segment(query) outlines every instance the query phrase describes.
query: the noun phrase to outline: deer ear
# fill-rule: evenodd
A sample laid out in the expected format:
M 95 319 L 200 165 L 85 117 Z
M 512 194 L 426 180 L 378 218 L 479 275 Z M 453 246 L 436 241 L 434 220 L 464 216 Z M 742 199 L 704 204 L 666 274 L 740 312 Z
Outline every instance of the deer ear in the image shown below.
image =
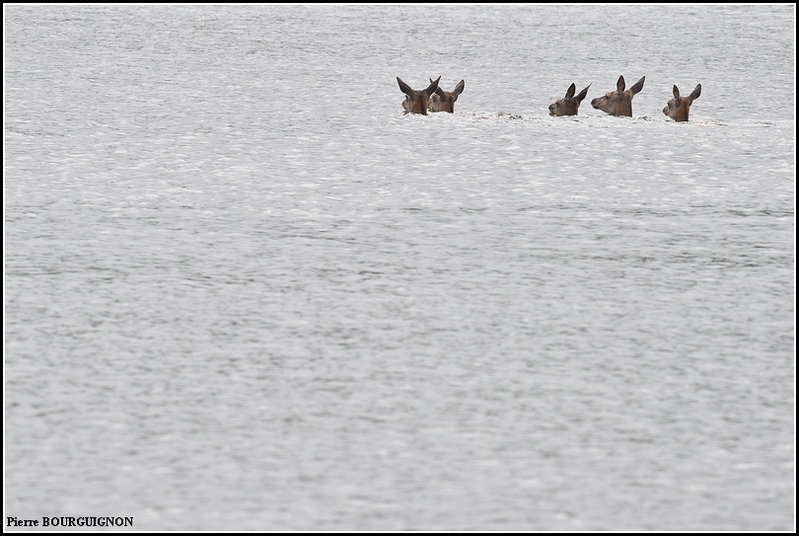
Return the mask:
M 565 99 L 569 100 L 573 98 L 576 90 L 575 84 L 573 83 L 572 83 L 567 90 L 566 94 L 565 95 Z
M 634 84 L 630 89 L 631 93 L 634 95 L 641 91 L 644 87 L 645 77 L 642 77 L 639 81 Z
M 414 92 L 414 90 L 400 79 L 401 78 L 397 77 L 397 81 L 400 88 L 403 93 L 410 96 L 413 96 Z
M 580 102 L 586 98 L 588 90 L 592 84 L 588 84 L 590 85 L 584 89 L 576 96 L 576 101 Z
M 459 95 L 463 92 L 465 88 L 465 84 L 464 80 L 461 80 L 455 87 L 453 92 Z
M 625 80 L 623 76 L 620 76 L 617 82 L 617 90 L 618 92 L 622 92 L 625 90 L 626 84 Z
M 431 82 L 431 84 L 427 87 L 425 91 L 427 94 L 429 96 L 436 92 L 438 88 L 438 84 L 440 80 L 440 75 L 436 80 Z
M 701 94 L 701 84 L 698 84 L 689 96 L 689 99 L 694 100 L 698 98 Z

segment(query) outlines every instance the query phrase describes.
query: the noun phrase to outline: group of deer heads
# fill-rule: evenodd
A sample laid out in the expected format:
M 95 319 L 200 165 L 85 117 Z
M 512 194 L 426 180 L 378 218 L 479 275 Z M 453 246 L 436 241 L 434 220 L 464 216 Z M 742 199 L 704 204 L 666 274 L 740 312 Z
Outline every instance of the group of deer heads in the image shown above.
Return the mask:
M 619 76 L 617 83 L 616 91 L 607 92 L 604 96 L 593 99 L 591 103 L 594 108 L 615 116 L 632 116 L 632 98 L 644 88 L 645 76 L 627 90 L 626 83 L 623 76 Z M 681 97 L 678 87 L 674 84 L 673 89 L 674 98 L 669 101 L 663 110 L 664 114 L 678 122 L 688 121 L 690 105 L 701 95 L 701 84 L 698 84 L 688 97 Z M 549 106 L 550 115 L 559 116 L 577 115 L 579 105 L 586 96 L 590 85 L 575 96 L 576 87 L 571 83 L 564 98 L 557 101 Z
M 434 81 L 430 78 L 430 85 L 424 90 L 414 90 L 398 77 L 397 78 L 400 89 L 406 96 L 402 105 L 406 112 L 426 115 L 428 111 L 435 112 L 454 112 L 454 105 L 466 84 L 461 80 L 452 92 L 447 92 L 438 87 L 440 77 Z M 593 107 L 613 116 L 632 116 L 632 98 L 644 88 L 645 76 L 627 90 L 624 76 L 619 76 L 616 89 L 590 101 Z M 691 104 L 701 95 L 701 83 L 687 96 L 682 96 L 677 86 L 673 86 L 673 98 L 669 101 L 662 112 L 675 121 L 680 122 L 688 121 Z M 549 113 L 553 116 L 576 116 L 581 103 L 586 97 L 591 84 L 575 96 L 576 86 L 571 83 L 564 97 L 549 106 Z
M 397 81 L 401 90 L 406 96 L 402 104 L 403 108 L 409 113 L 416 113 L 427 115 L 427 111 L 434 112 L 454 112 L 454 104 L 465 87 L 465 82 L 462 80 L 457 84 L 452 92 L 445 91 L 438 87 L 440 77 L 434 81 L 430 78 L 430 85 L 424 90 L 414 90 L 397 76 Z

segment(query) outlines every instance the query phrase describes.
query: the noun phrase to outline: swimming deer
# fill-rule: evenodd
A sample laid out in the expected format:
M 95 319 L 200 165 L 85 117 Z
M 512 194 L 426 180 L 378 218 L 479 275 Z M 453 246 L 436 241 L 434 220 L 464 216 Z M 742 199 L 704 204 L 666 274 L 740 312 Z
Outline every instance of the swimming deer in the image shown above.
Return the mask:
M 623 76 L 620 76 L 617 82 L 617 89 L 608 93 L 601 97 L 596 98 L 591 101 L 593 107 L 614 116 L 632 116 L 632 102 L 633 96 L 640 92 L 644 85 L 645 77 L 643 77 L 628 90 L 625 91 L 626 84 Z
M 445 112 L 454 113 L 454 104 L 457 100 L 459 96 L 463 91 L 465 87 L 465 83 L 462 79 L 455 87 L 452 92 L 447 92 L 441 89 L 440 87 L 436 89 L 429 102 L 429 111 L 434 112 Z M 431 84 L 433 81 L 431 78 L 430 80 Z
M 567 116 L 578 115 L 578 109 L 582 101 L 586 96 L 591 84 L 583 90 L 575 97 L 576 86 L 573 82 L 569 87 L 564 98 L 558 100 L 549 106 L 549 112 L 551 116 Z
M 701 84 L 698 84 L 688 97 L 681 97 L 679 89 L 675 84 L 673 87 L 673 93 L 674 97 L 668 101 L 667 106 L 663 109 L 663 113 L 677 122 L 687 122 L 689 118 L 689 110 L 692 104 L 701 94 Z
M 414 90 L 398 77 L 397 78 L 398 83 L 401 90 L 406 96 L 402 104 L 403 108 L 410 113 L 419 113 L 427 116 L 429 99 L 432 94 L 436 92 L 440 78 L 434 81 L 424 90 Z

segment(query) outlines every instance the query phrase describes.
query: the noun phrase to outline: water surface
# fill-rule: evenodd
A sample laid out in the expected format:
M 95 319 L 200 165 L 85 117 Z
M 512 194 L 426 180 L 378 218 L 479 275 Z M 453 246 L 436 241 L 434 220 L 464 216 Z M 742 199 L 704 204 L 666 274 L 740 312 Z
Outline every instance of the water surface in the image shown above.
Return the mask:
M 5 511 L 8 516 L 135 516 L 135 530 L 789 531 L 794 529 L 795 389 L 795 6 L 620 6 L 461 6 L 366 6 L 16 6 L 5 7 Z M 417 89 L 439 76 L 446 91 L 466 80 L 454 114 L 403 115 L 397 75 Z M 631 84 L 647 76 L 630 118 L 612 118 L 590 107 L 590 100 L 612 90 L 620 74 Z M 698 82 L 704 87 L 687 123 L 676 124 L 661 113 L 676 83 L 687 94 Z M 547 108 L 572 84 L 592 87 L 576 118 L 548 117 Z

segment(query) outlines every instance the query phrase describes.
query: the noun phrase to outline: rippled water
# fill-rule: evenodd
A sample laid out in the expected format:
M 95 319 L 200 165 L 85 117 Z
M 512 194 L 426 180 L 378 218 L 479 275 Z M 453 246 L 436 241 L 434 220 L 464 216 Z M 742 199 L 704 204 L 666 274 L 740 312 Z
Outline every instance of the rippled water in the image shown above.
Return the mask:
M 691 530 L 792 530 L 795 526 L 795 230 L 795 6 L 72 6 L 5 6 L 5 510 L 7 516 L 134 516 L 136 530 Z M 403 115 L 396 76 L 418 89 L 440 75 L 443 89 L 467 83 L 454 114 Z M 633 102 L 633 118 L 613 118 L 591 108 L 589 100 L 612 90 L 619 75 L 647 82 Z M 676 124 L 661 114 L 675 83 L 687 94 L 699 82 L 704 87 L 687 123 Z M 546 110 L 572 84 L 592 87 L 576 118 L 549 117 Z

